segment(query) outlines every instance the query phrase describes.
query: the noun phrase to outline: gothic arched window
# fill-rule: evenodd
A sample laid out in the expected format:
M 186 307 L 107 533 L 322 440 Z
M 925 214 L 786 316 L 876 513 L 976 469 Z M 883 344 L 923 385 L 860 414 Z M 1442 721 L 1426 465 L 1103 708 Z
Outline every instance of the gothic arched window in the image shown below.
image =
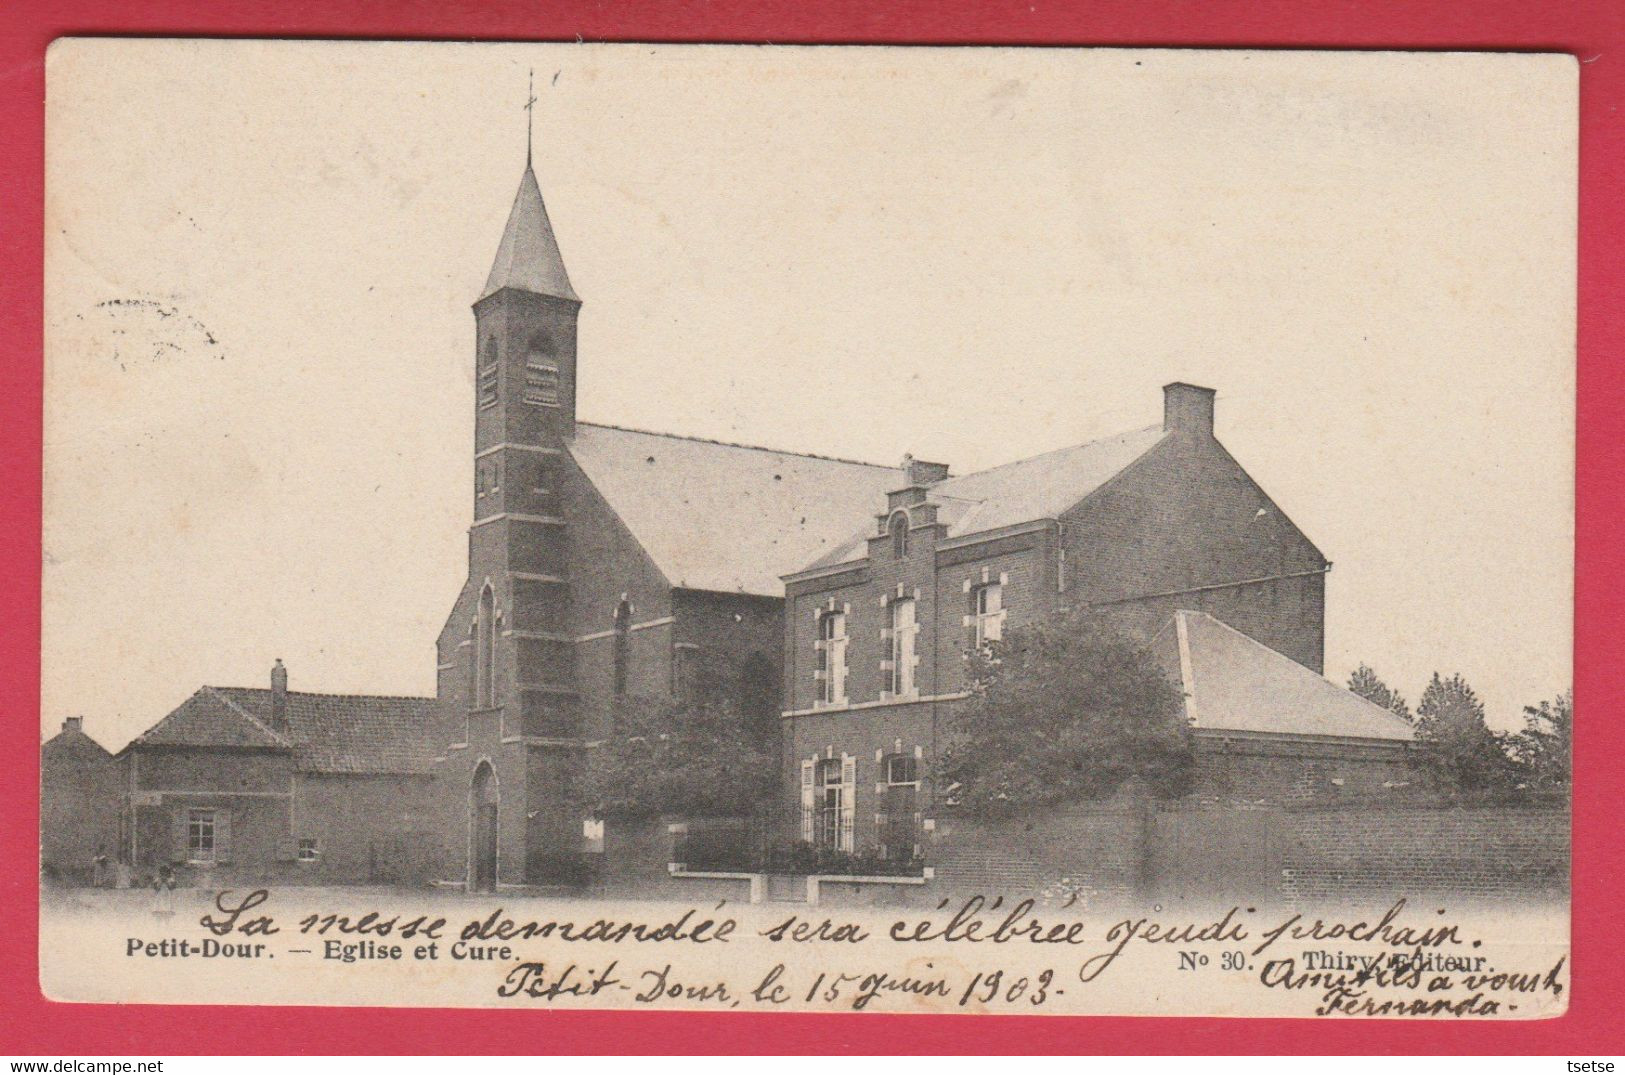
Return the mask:
M 495 654 L 496 618 L 494 592 L 488 582 L 482 589 L 479 601 L 475 635 L 475 708 L 491 708 L 495 706 Z
M 539 332 L 532 335 L 527 349 L 524 398 L 526 403 L 548 406 L 558 406 L 560 401 L 560 378 L 557 362 L 552 356 L 551 343 L 544 334 Z
M 630 619 L 632 610 L 628 602 L 623 597 L 614 612 L 613 659 L 613 692 L 616 697 L 624 697 L 627 689 Z
M 908 554 L 908 547 L 909 539 L 908 535 L 909 521 L 907 513 L 903 511 L 898 511 L 892 517 L 889 524 L 889 532 L 891 539 L 893 556 L 897 559 L 905 558 Z
M 499 346 L 496 336 L 487 339 L 482 357 L 479 365 L 477 390 L 479 407 L 483 408 L 497 403 L 499 391 Z

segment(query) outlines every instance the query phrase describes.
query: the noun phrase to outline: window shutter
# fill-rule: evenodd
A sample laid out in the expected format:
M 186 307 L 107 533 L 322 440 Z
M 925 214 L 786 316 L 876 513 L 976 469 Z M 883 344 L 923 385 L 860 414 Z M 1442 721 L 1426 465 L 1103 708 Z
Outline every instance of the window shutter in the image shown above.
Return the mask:
M 801 764 L 801 837 L 803 841 L 811 842 L 813 838 L 815 801 L 814 784 L 815 761 L 805 759 Z
M 853 834 L 855 818 L 855 757 L 843 753 L 841 761 L 841 801 L 839 841 L 839 849 L 846 852 L 853 851 Z
M 186 862 L 189 858 L 188 833 L 189 810 L 182 804 L 172 806 L 172 848 L 168 861 Z
M 214 827 L 215 861 L 221 863 L 229 863 L 232 859 L 232 844 L 231 815 L 229 811 L 217 809 L 214 813 Z

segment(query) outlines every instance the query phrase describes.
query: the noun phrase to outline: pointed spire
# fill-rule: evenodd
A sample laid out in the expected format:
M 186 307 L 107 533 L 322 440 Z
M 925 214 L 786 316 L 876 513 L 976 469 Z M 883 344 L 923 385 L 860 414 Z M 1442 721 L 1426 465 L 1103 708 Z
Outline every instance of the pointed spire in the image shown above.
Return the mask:
M 534 171 L 527 165 L 507 221 L 503 236 L 487 282 L 480 295 L 482 299 L 505 287 L 576 301 L 580 301 L 571 286 L 542 198 Z
M 570 284 L 532 165 L 532 117 L 536 102 L 532 70 L 525 108 L 527 115 L 527 156 L 525 169 L 488 279 L 480 296 L 481 300 L 505 287 L 580 302 Z

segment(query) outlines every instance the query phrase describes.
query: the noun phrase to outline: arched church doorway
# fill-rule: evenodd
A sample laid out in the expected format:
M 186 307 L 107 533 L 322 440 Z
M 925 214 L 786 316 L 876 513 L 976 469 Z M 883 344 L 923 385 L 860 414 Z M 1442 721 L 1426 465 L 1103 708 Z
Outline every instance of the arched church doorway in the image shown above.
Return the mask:
M 477 892 L 494 892 L 496 887 L 497 865 L 499 789 L 494 771 L 489 761 L 481 761 L 475 771 L 470 792 L 471 860 L 470 867 L 470 890 Z

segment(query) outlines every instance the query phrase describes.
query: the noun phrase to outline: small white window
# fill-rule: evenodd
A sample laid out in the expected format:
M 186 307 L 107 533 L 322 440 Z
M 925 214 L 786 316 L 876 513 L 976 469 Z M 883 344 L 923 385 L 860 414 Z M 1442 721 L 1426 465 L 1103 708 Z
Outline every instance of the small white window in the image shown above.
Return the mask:
M 886 784 L 892 787 L 918 785 L 918 761 L 913 755 L 893 754 L 886 757 Z
M 583 818 L 582 849 L 586 853 L 601 854 L 604 850 L 605 825 L 604 820 L 596 818 Z
M 819 700 L 825 705 L 841 705 L 847 701 L 846 684 L 847 673 L 846 660 L 847 635 L 844 612 L 828 611 L 819 616 L 815 666 L 819 674 L 820 693 Z
M 316 862 L 319 858 L 319 847 L 317 839 L 313 837 L 301 837 L 298 843 L 297 857 L 299 862 Z
M 1001 640 L 1005 613 L 1002 598 L 1002 585 L 996 581 L 976 586 L 972 591 L 973 603 L 972 615 L 973 633 L 973 643 L 978 649 L 986 647 L 989 643 Z
M 187 849 L 189 862 L 203 864 L 213 864 L 216 859 L 216 822 L 214 810 L 195 809 L 188 812 Z
M 915 602 L 913 598 L 901 598 L 891 602 L 890 668 L 886 677 L 889 694 L 902 697 L 912 696 L 916 690 L 914 668 L 916 661 L 916 645 L 918 630 Z

